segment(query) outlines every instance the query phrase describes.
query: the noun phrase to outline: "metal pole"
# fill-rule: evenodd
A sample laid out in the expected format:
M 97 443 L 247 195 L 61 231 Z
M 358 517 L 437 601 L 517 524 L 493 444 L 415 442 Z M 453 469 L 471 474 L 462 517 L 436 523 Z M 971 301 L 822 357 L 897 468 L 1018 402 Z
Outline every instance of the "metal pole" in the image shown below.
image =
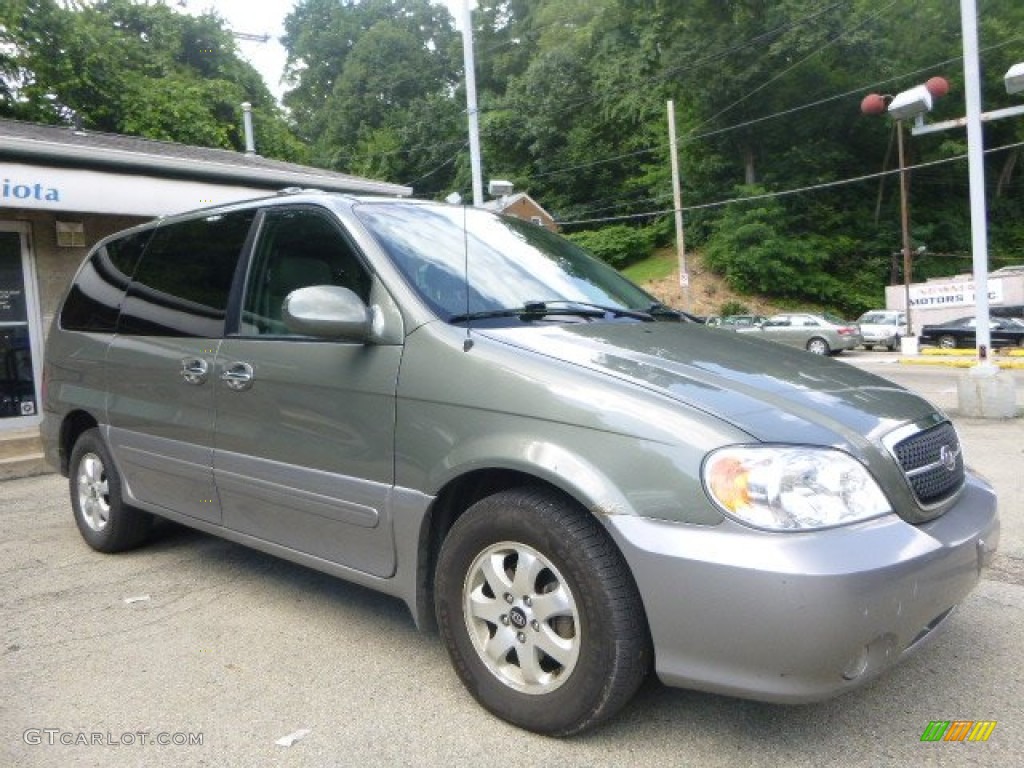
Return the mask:
M 903 120 L 896 120 L 897 132 L 898 158 L 900 177 L 900 197 L 902 240 L 904 294 L 908 336 L 915 336 L 912 321 L 910 294 L 910 286 L 912 279 L 912 261 L 909 216 L 909 183 L 905 160 Z
M 251 103 L 242 101 L 241 105 L 243 113 L 243 124 L 245 144 L 245 152 L 246 156 L 251 156 L 255 155 L 254 135 Z
M 477 100 L 472 30 L 472 23 L 469 0 L 463 0 L 462 9 L 462 28 L 469 136 L 473 199 L 473 206 L 478 207 L 483 206 L 483 192 Z
M 983 137 L 981 125 L 980 80 L 978 51 L 976 0 L 961 0 L 968 151 L 973 263 L 976 313 L 976 348 L 978 364 L 986 363 L 991 343 L 988 285 L 988 255 Z
M 683 296 L 683 310 L 690 311 L 689 291 L 689 278 L 686 264 L 685 245 L 682 214 L 680 177 L 677 150 L 675 123 L 674 100 L 668 100 L 667 105 L 673 190 L 675 228 L 679 269 L 679 280 Z

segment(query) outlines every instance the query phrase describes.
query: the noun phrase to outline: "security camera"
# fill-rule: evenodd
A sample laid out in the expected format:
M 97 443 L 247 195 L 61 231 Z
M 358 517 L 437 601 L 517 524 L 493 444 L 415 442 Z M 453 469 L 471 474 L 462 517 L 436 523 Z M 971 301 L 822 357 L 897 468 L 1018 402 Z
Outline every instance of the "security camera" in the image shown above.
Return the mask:
M 925 113 L 931 110 L 933 105 L 933 98 L 931 93 L 925 85 L 920 85 L 898 94 L 890 101 L 887 111 L 893 119 L 900 120 L 909 119 Z
M 1008 94 L 1015 94 L 1024 91 L 1024 62 L 1011 66 L 1004 77 L 1005 87 Z

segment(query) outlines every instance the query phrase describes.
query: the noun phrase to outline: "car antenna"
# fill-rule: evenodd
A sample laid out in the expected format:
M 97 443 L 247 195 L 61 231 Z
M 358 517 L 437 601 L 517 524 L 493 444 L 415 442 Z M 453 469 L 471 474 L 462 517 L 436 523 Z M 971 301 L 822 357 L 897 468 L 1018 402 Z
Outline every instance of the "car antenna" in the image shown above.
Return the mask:
M 474 343 L 471 337 L 471 329 L 472 319 L 470 313 L 470 299 L 468 273 L 469 258 L 468 257 L 468 224 L 467 220 L 468 214 L 468 205 L 463 204 L 463 228 L 464 250 L 464 285 L 466 320 L 466 337 L 463 344 L 463 348 L 464 352 L 468 352 L 473 347 Z

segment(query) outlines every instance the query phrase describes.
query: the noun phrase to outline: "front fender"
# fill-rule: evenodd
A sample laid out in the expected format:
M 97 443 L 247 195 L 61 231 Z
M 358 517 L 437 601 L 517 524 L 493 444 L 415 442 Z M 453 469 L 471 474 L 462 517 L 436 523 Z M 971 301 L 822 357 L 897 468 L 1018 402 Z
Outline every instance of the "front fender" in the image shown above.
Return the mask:
M 415 489 L 433 497 L 459 476 L 487 470 L 509 470 L 535 477 L 565 492 L 597 515 L 634 515 L 681 522 L 711 525 L 720 523 L 723 517 L 705 496 L 699 479 L 704 447 L 675 445 L 576 426 L 487 411 L 475 411 L 464 407 L 419 403 L 415 415 L 407 413 L 398 441 L 411 450 L 400 453 L 396 477 L 399 486 Z M 431 457 L 431 461 L 413 461 L 411 457 Z

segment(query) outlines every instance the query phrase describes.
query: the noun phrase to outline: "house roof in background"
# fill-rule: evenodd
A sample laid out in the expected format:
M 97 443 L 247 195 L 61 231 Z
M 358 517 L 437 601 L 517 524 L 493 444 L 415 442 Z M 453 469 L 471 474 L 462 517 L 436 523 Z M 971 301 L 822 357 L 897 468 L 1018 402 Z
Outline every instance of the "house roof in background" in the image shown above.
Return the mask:
M 293 186 L 321 189 L 325 191 L 410 196 L 413 190 L 409 187 L 229 150 L 207 148 L 74 128 L 0 119 L 0 160 L 103 171 L 130 172 L 168 178 L 255 186 L 272 190 Z
M 490 210 L 501 212 L 520 202 L 526 202 L 530 204 L 540 212 L 553 220 L 549 213 L 534 199 L 524 192 L 519 192 L 509 195 L 493 199 L 484 203 L 483 207 Z

